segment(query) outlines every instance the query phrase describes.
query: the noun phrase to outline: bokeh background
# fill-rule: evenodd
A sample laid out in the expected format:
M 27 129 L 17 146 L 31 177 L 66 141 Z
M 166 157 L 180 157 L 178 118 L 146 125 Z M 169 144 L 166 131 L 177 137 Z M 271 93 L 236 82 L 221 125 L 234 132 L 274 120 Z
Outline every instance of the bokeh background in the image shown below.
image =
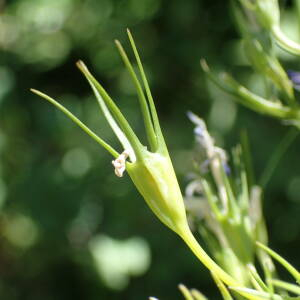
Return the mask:
M 261 78 L 253 73 L 242 54 L 238 36 L 227 1 L 219 0 L 172 0 L 0 0 L 0 289 L 0 298 L 7 300 L 53 300 L 146 299 L 151 295 L 163 300 L 183 299 L 176 286 L 181 282 L 190 287 L 196 287 L 212 299 L 220 298 L 207 272 L 175 234 L 166 229 L 151 213 L 127 176 L 121 179 L 115 176 L 111 164 L 111 157 L 69 120 L 48 103 L 29 92 L 29 88 L 37 88 L 59 100 L 106 140 L 121 149 L 100 113 L 90 88 L 75 66 L 76 59 L 83 59 L 116 101 L 140 136 L 144 135 L 138 106 L 133 87 L 115 48 L 113 39 L 119 39 L 132 57 L 126 35 L 126 27 L 130 28 L 138 45 L 150 82 L 165 135 L 178 177 L 183 190 L 187 182 L 187 175 L 192 169 L 193 128 L 186 116 L 186 111 L 191 110 L 205 119 L 218 144 L 228 150 L 239 142 L 240 131 L 246 128 L 250 140 L 254 167 L 258 180 L 272 152 L 289 129 L 277 121 L 254 113 L 239 106 L 204 78 L 199 65 L 200 58 L 204 57 L 217 68 L 233 71 L 255 90 L 260 90 Z M 283 158 L 265 192 L 264 210 L 270 234 L 270 245 L 299 268 L 300 209 L 299 138 Z M 283 24 L 288 34 L 298 39 L 298 22 L 292 3 L 284 2 Z M 300 69 L 299 59 L 279 53 L 286 68 Z

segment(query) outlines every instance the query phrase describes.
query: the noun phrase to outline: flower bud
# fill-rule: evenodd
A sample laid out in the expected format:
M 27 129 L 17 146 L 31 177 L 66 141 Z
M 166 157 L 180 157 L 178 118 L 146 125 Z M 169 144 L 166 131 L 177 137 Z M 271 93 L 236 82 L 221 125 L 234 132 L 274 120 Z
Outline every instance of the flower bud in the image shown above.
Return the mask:
M 185 209 L 182 196 L 176 177 L 171 161 L 168 155 L 164 155 L 160 153 L 152 153 L 146 150 L 144 153 L 143 159 L 127 166 L 127 170 L 134 184 L 143 197 L 150 208 L 161 221 L 170 228 L 177 233 L 187 225 Z

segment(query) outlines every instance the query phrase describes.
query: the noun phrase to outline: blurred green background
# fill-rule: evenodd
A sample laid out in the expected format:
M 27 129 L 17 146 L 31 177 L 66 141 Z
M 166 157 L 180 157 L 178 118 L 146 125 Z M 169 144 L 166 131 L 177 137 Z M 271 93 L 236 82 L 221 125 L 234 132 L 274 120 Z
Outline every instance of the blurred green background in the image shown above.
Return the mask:
M 132 299 L 146 299 L 151 295 L 163 300 L 183 299 L 177 289 L 178 282 L 197 288 L 213 299 L 220 298 L 207 272 L 175 234 L 166 229 L 151 213 L 127 176 L 121 179 L 114 175 L 110 156 L 61 113 L 44 101 L 29 92 L 29 88 L 37 88 L 57 99 L 77 115 L 102 137 L 120 149 L 115 138 L 101 115 L 88 85 L 75 66 L 75 61 L 82 58 L 116 101 L 140 136 L 144 135 L 138 106 L 133 87 L 115 48 L 113 39 L 119 39 L 132 57 L 126 35 L 126 27 L 131 29 L 143 59 L 174 165 L 183 189 L 187 182 L 187 175 L 192 169 L 193 128 L 186 116 L 186 111 L 191 110 L 205 119 L 218 144 L 228 150 L 238 142 L 241 129 L 248 129 L 255 172 L 259 177 L 268 159 L 288 129 L 275 120 L 261 116 L 236 105 L 229 97 L 207 82 L 199 68 L 199 58 L 204 57 L 217 68 L 233 71 L 255 90 L 260 90 L 261 78 L 254 74 L 242 55 L 239 40 L 227 1 L 189 0 L 20 0 L 10 1 L 0 0 L 0 254 L 0 297 L 5 300 Z M 270 245 L 299 268 L 300 208 L 299 139 L 292 146 L 281 162 L 265 192 L 264 209 L 270 234 Z M 290 35 L 299 35 L 297 21 L 291 3 L 285 2 L 284 26 Z M 283 62 L 287 68 L 300 69 L 299 59 L 281 54 Z

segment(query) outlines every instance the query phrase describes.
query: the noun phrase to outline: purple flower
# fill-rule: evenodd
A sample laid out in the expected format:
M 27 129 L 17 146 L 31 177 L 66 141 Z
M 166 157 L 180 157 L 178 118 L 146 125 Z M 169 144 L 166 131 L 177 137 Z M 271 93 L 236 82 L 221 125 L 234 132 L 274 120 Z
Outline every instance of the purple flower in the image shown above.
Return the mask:
M 287 73 L 288 76 L 292 82 L 294 87 L 299 90 L 300 88 L 300 72 L 296 71 L 288 70 Z

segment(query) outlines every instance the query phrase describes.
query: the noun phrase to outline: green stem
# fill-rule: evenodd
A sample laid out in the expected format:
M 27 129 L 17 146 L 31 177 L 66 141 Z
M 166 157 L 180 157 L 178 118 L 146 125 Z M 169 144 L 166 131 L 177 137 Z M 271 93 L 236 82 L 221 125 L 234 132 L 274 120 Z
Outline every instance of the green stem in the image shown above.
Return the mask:
M 212 259 L 204 250 L 199 244 L 193 235 L 188 226 L 184 226 L 178 233 L 180 236 L 195 255 L 212 273 L 226 284 L 231 287 L 239 289 L 242 284 L 237 281 L 227 273 L 218 265 Z M 254 295 L 249 295 L 251 294 L 241 291 L 236 291 L 241 295 L 248 299 L 255 300 L 262 300 L 262 298 L 258 296 Z
M 300 56 L 300 44 L 297 43 L 287 37 L 282 31 L 279 25 L 277 25 L 272 27 L 272 32 L 279 46 L 281 47 L 285 50 L 295 55 L 296 55 Z
M 179 235 L 195 255 L 204 265 L 206 267 L 217 277 L 225 283 L 230 287 L 236 288 L 238 293 L 248 299 L 255 300 L 262 300 L 262 297 L 256 295 L 252 295 L 248 293 L 238 289 L 240 288 L 242 284 L 236 280 L 227 273 L 213 261 L 210 257 L 199 244 L 193 235 L 188 225 L 181 227 L 177 232 Z
M 241 285 L 233 278 L 228 274 L 211 259 L 210 257 L 199 244 L 191 232 L 189 228 L 187 228 L 178 234 L 180 235 L 180 236 L 195 255 L 205 266 L 219 278 L 228 285 L 237 287 Z

